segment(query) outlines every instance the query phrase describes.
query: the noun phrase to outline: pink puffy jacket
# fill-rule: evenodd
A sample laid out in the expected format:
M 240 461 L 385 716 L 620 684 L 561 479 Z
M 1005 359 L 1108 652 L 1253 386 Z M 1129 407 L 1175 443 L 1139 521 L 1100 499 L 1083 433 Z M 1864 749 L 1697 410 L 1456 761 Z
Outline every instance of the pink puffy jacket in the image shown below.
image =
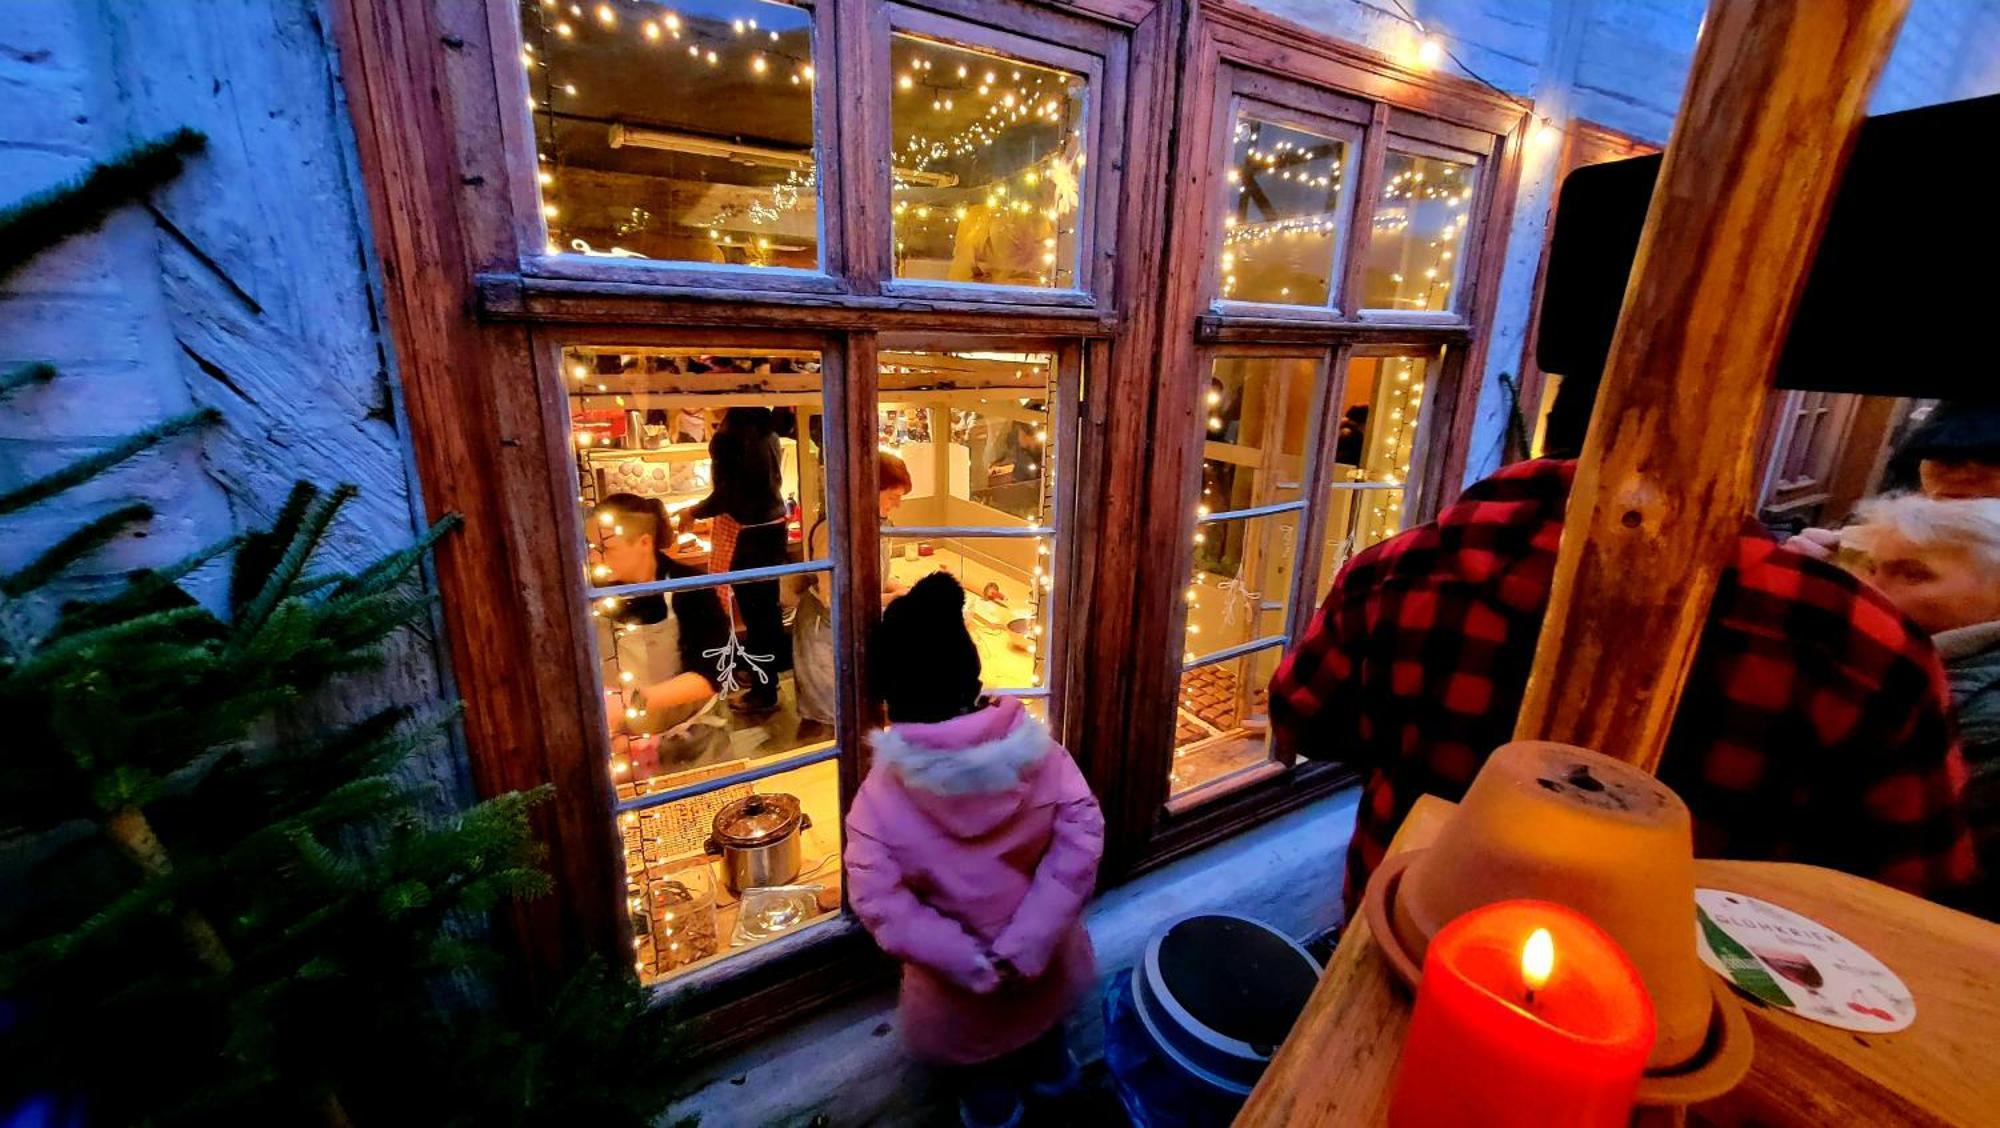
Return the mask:
M 1103 843 L 1103 817 L 1072 758 L 1015 699 L 1006 700 L 943 723 L 894 725 L 874 736 L 875 764 L 856 796 L 847 820 L 846 868 L 850 904 L 883 950 L 905 963 L 899 1006 L 901 1034 L 914 1055 L 939 1064 L 973 1064 L 1019 1049 L 1054 1026 L 1095 978 L 1094 955 L 1079 916 L 1093 888 Z M 995 964 L 1010 963 L 1019 977 L 1003 983 Z

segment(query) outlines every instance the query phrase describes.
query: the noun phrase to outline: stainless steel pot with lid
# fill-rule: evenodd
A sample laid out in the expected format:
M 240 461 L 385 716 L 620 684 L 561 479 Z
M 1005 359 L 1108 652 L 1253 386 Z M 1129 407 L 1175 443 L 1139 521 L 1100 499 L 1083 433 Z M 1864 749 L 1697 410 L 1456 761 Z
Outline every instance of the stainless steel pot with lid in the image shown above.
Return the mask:
M 726 883 L 731 890 L 740 894 L 744 889 L 787 884 L 797 877 L 801 867 L 800 831 L 812 825 L 796 797 L 785 793 L 755 794 L 725 805 L 714 817 L 707 852 L 721 855 Z

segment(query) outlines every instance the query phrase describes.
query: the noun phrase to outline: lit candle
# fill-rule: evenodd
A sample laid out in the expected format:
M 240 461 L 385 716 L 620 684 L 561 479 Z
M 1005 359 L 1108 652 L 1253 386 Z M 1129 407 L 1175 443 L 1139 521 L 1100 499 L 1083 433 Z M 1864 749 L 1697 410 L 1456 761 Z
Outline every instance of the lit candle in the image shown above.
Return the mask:
M 1455 1125 L 1617 1128 L 1628 1122 L 1637 1085 L 1654 1039 L 1653 1005 L 1630 959 L 1602 929 L 1575 911 L 1548 902 L 1516 900 L 1492 904 L 1465 914 L 1440 930 L 1427 949 L 1414 1013 L 1402 1053 L 1389 1114 L 1390 1125 L 1422 1126 Z

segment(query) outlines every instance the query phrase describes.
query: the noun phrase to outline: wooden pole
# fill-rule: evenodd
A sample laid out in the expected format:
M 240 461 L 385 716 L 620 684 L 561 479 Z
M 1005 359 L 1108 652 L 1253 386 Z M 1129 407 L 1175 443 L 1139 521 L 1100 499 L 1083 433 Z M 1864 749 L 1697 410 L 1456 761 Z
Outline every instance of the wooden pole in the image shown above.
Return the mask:
M 1517 738 L 1561 739 L 1656 769 L 1721 570 L 1750 503 L 1752 456 L 1773 371 L 1874 80 L 1892 45 L 1908 0 L 1712 0 L 1677 121 L 1655 189 L 1571 498 L 1552 593 L 1516 731 Z

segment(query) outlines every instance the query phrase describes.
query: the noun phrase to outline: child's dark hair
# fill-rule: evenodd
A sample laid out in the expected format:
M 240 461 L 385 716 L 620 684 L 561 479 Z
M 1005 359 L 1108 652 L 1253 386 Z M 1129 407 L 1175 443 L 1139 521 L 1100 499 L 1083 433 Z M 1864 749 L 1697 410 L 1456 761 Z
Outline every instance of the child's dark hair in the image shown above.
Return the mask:
M 891 723 L 934 723 L 960 716 L 977 708 L 981 693 L 981 667 L 978 651 L 963 621 L 965 594 L 957 579 L 941 571 L 921 579 L 909 592 L 889 603 L 870 643 L 869 660 L 873 689 L 885 703 Z

